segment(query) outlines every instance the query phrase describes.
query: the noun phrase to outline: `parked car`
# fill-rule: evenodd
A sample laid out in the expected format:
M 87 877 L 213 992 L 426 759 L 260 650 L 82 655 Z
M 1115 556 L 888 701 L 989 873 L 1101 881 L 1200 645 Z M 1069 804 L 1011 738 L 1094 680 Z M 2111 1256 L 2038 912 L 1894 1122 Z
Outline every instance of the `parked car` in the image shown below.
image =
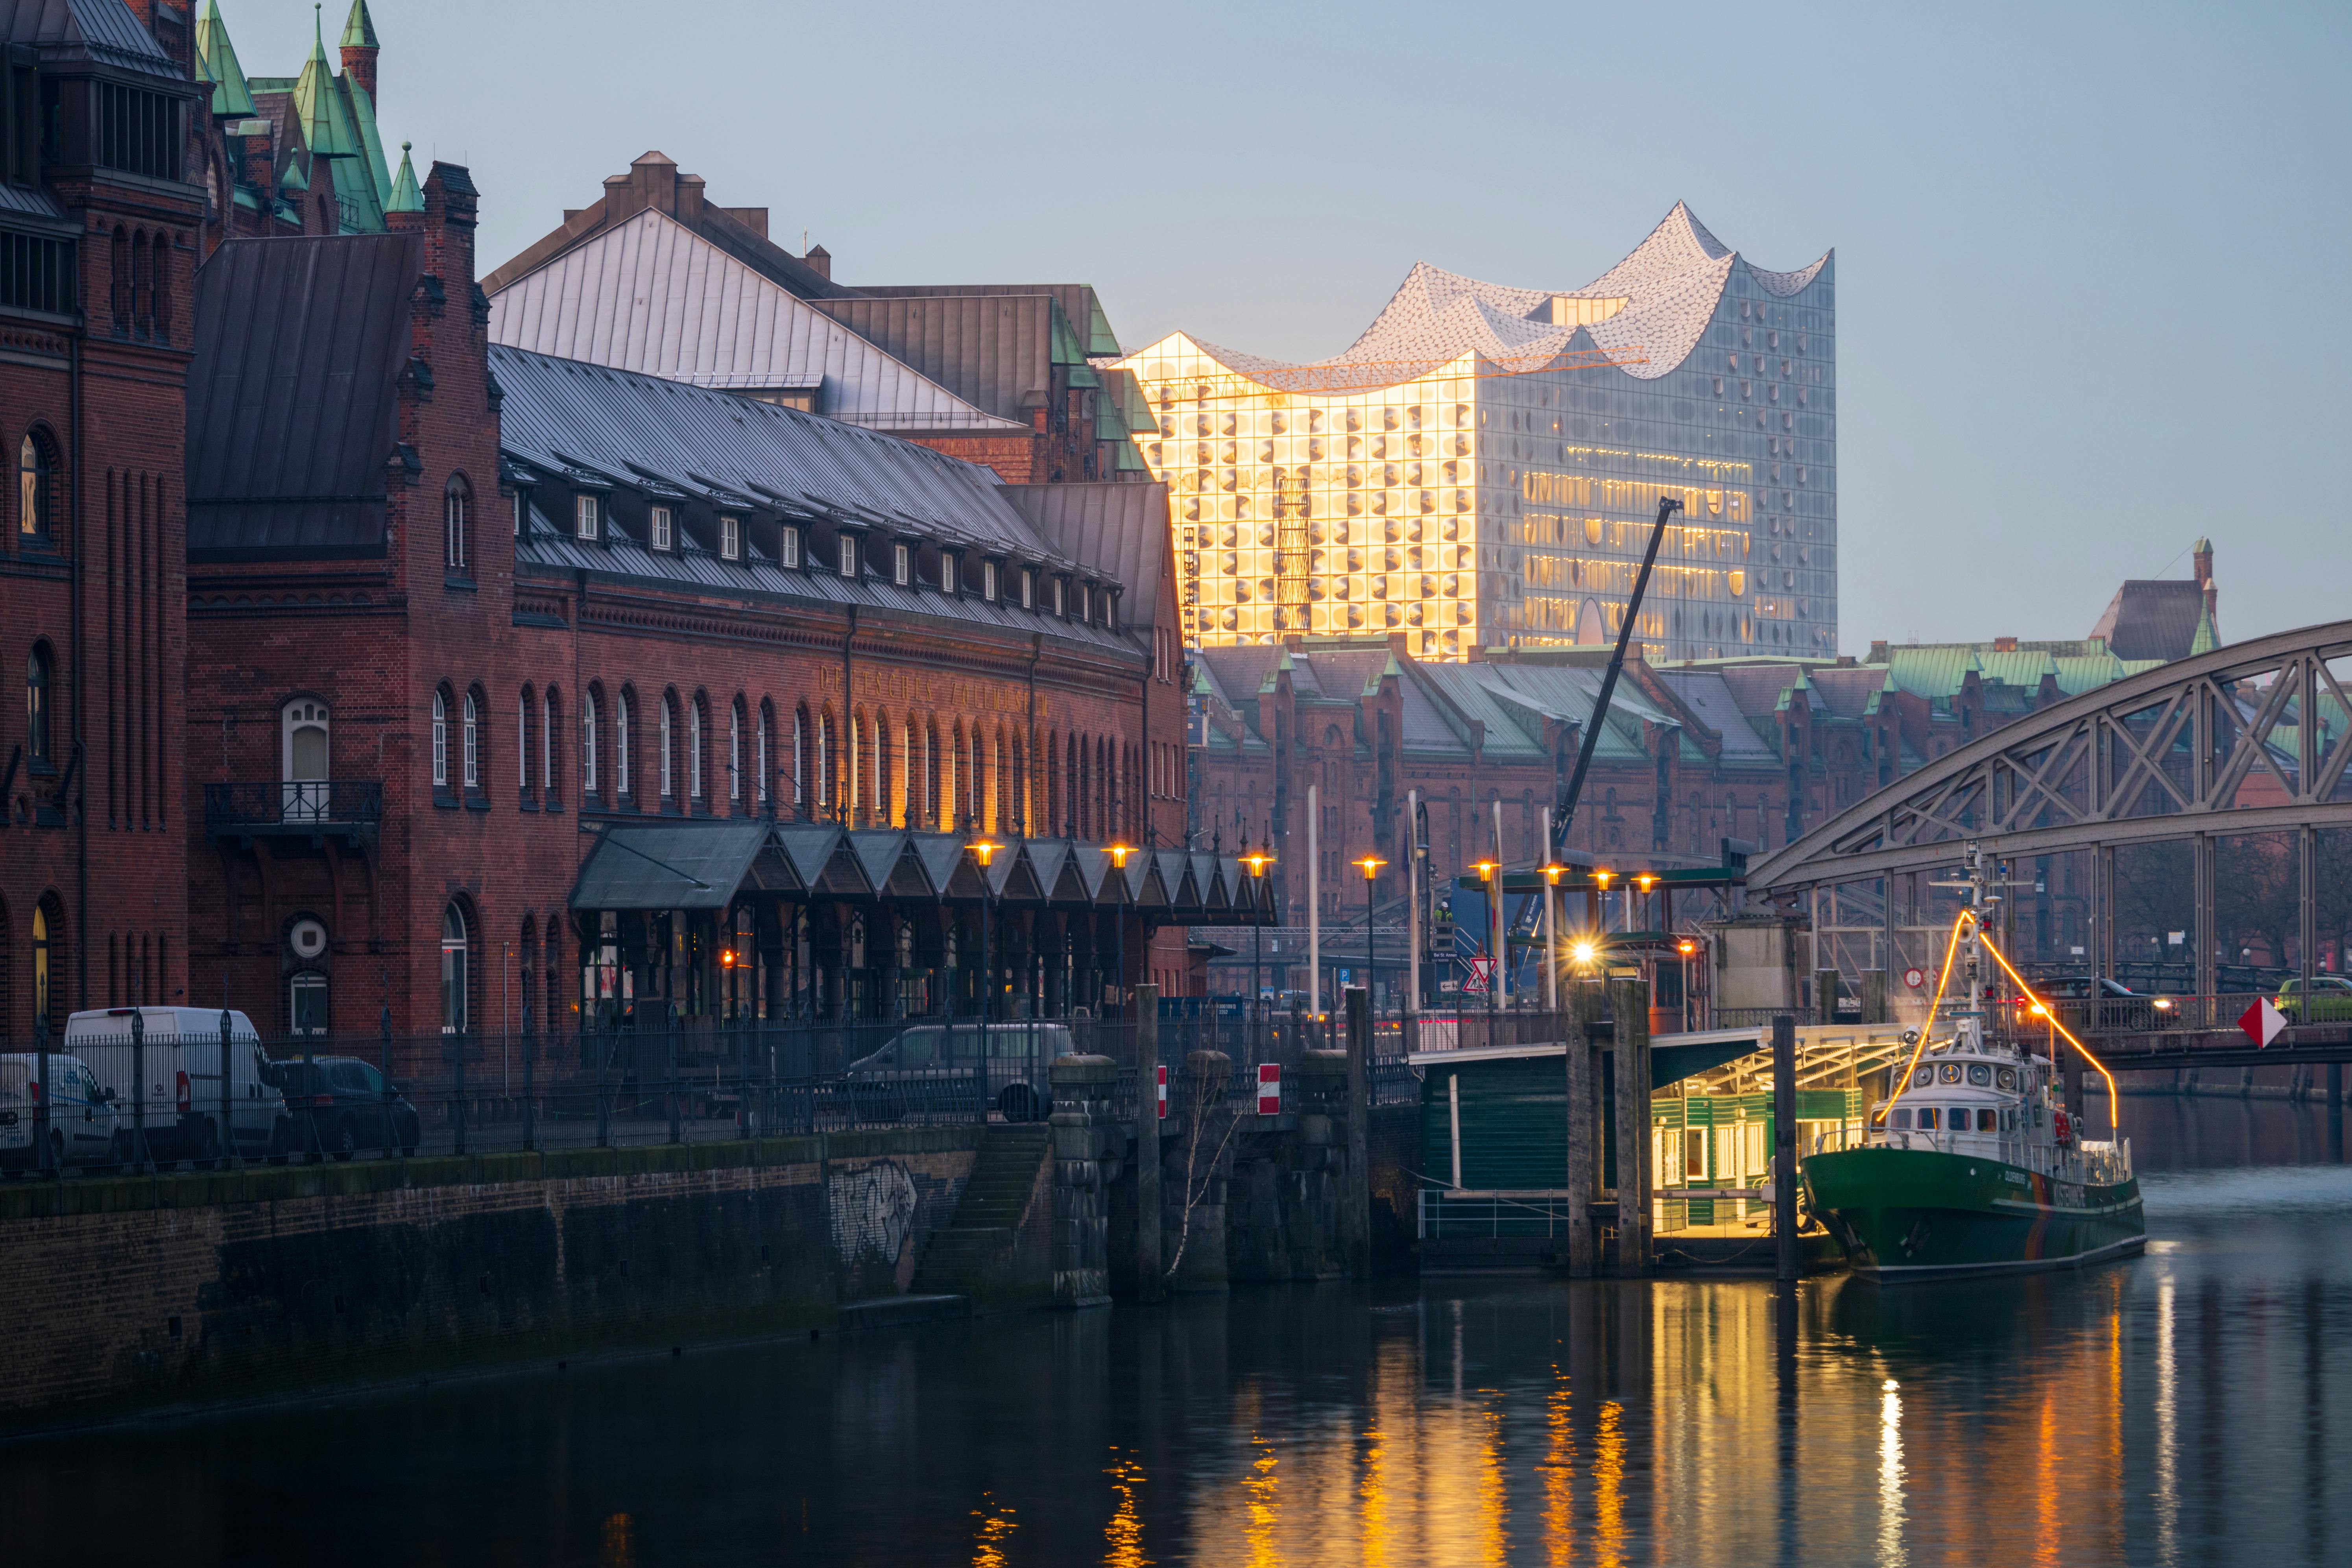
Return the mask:
M 47 1132 L 51 1152 L 49 1169 L 108 1163 L 113 1158 L 116 1118 L 111 1091 L 99 1085 L 87 1064 L 72 1054 L 50 1053 L 47 1065 Z M 41 1169 L 41 1159 L 36 1140 L 43 1095 L 38 1057 L 34 1053 L 0 1054 L 0 1168 L 14 1172 Z
M 2289 1021 L 2295 1023 L 2352 1019 L 2352 978 L 2333 974 L 2314 975 L 2306 1016 L 2300 977 L 2285 979 L 2273 1005 Z
M 988 1024 L 922 1024 L 909 1026 L 877 1051 L 847 1066 L 845 1089 L 860 1118 L 892 1121 L 936 1099 L 942 1100 L 971 1084 L 1009 1121 L 1040 1121 L 1052 1113 L 1050 1063 L 1076 1049 L 1067 1025 L 1059 1022 L 1019 1021 Z
M 2156 1026 L 2168 1004 L 2160 999 L 2135 992 L 2105 974 L 2070 974 L 2047 977 L 2032 982 L 2034 993 L 2056 1004 L 2060 1021 L 2073 1027 L 2098 1029 L 2149 1028 Z M 2021 998 L 2017 1002 L 2021 1012 L 2025 1005 Z
M 86 1010 L 68 1016 L 62 1045 L 89 1065 L 96 1084 L 110 1092 L 116 1115 L 111 1155 L 120 1162 L 136 1157 L 132 1145 L 143 1122 L 148 1158 L 167 1164 L 184 1159 L 205 1167 L 230 1151 L 250 1158 L 282 1157 L 289 1127 L 282 1096 L 268 1076 L 267 1059 L 252 1023 L 242 1012 L 228 1012 L 226 1123 L 224 1127 L 222 1013 L 217 1009 L 172 1006 Z M 142 1026 L 134 1043 L 133 1014 Z
M 376 1066 L 354 1056 L 320 1056 L 307 1059 L 297 1058 L 269 1063 L 274 1079 L 283 1092 L 292 1123 L 289 1144 L 292 1152 L 348 1161 L 361 1147 L 414 1154 L 420 1139 L 421 1118 L 415 1107 L 390 1084 Z

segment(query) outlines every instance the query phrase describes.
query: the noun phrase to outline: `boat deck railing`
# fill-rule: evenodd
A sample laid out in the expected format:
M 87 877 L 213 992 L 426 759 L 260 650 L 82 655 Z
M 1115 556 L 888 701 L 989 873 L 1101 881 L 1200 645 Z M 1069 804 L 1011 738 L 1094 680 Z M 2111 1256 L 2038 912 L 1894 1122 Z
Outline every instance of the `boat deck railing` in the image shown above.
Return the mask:
M 2070 1149 L 2061 1149 L 2009 1135 L 1890 1130 L 1874 1139 L 1889 1148 L 1926 1150 L 1985 1158 L 2024 1169 L 2052 1179 L 2105 1186 L 2128 1179 L 2132 1173 L 2130 1141 L 2098 1142 L 2085 1141 Z

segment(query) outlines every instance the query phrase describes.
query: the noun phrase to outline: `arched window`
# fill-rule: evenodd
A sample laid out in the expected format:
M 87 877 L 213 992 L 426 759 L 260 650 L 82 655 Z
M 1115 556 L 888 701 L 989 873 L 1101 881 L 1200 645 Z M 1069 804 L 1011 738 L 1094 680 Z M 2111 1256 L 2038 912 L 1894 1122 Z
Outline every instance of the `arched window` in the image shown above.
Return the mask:
M 469 689 L 463 700 L 462 736 L 462 756 L 464 785 L 469 792 L 480 786 L 480 753 L 478 711 L 475 693 Z
M 526 684 L 518 694 L 518 787 L 527 795 L 531 788 L 530 769 L 531 755 L 530 731 L 532 695 L 530 688 Z
M 25 540 L 45 542 L 52 540 L 56 465 L 47 441 L 37 434 L 26 433 L 20 445 L 18 498 L 19 533 Z
M 448 780 L 447 757 L 447 711 L 446 695 L 437 689 L 432 699 L 431 748 L 432 783 L 437 788 L 446 788 Z
M 520 1023 L 525 1038 L 529 1039 L 543 1021 L 534 1007 L 533 977 L 538 952 L 536 921 L 533 916 L 527 914 L 523 918 L 517 951 L 517 993 L 520 1002 Z
M 687 769 L 689 799 L 698 803 L 703 797 L 703 721 L 704 702 L 698 694 L 688 702 Z
M 673 737 L 674 726 L 671 697 L 666 692 L 658 705 L 658 795 L 664 801 L 672 798 L 674 789 L 673 768 Z
M 281 711 L 281 809 L 287 816 L 323 817 L 328 806 L 331 747 L 331 728 L 328 706 L 315 698 L 299 697 L 286 703 Z
M 128 337 L 131 331 L 132 294 L 130 237 L 125 228 L 119 226 L 112 232 L 110 259 L 110 309 L 113 319 L 113 334 L 119 337 Z
M 162 342 L 169 342 L 173 327 L 173 239 L 170 234 L 159 233 L 154 237 L 153 283 L 153 310 L 155 337 Z
M 151 336 L 152 331 L 152 314 L 153 281 L 152 254 L 147 237 L 142 230 L 131 237 L 133 335 L 143 338 Z
M 560 728 L 560 694 L 557 688 L 551 686 L 543 692 L 541 701 L 541 721 L 540 732 L 541 784 L 551 808 L 555 805 L 557 798 L 554 737 Z
M 583 698 L 582 722 L 582 767 L 583 797 L 593 797 L 599 788 L 598 760 L 598 705 L 595 688 L 591 687 Z
M 48 1018 L 53 1037 L 62 1032 L 67 1014 L 65 979 L 69 973 L 65 952 L 67 932 L 62 904 L 54 893 L 43 895 L 36 904 L 32 926 L 33 953 L 34 1012 L 36 1018 Z
M 830 771 L 830 731 L 833 719 L 829 710 L 821 710 L 817 717 L 814 759 L 814 804 L 820 814 L 830 806 L 832 796 Z
M 445 1034 L 462 1034 L 468 1028 L 468 930 L 466 916 L 459 904 L 454 901 L 446 906 L 441 942 L 442 1027 Z
M 467 483 L 462 475 L 453 474 L 448 479 L 445 492 L 445 566 L 453 573 L 465 574 L 468 565 L 467 529 L 469 492 Z
M 740 697 L 730 704 L 728 744 L 727 793 L 730 805 L 742 800 L 743 793 L 741 783 L 742 761 L 743 700 Z
M 52 766 L 52 660 L 47 644 L 36 642 L 28 657 L 26 680 L 27 727 L 26 748 L 28 763 L 38 768 Z
M 809 814 L 809 796 L 806 787 L 805 762 L 809 734 L 809 717 L 805 706 L 795 709 L 792 743 L 792 805 L 796 816 L 805 818 Z
M 631 738 L 630 734 L 631 709 L 629 690 L 625 688 L 615 697 L 613 770 L 617 796 L 627 796 L 631 792 Z
M 753 758 L 756 797 L 757 803 L 764 813 L 770 803 L 769 737 L 772 727 L 772 710 L 770 701 L 763 699 L 759 710 Z

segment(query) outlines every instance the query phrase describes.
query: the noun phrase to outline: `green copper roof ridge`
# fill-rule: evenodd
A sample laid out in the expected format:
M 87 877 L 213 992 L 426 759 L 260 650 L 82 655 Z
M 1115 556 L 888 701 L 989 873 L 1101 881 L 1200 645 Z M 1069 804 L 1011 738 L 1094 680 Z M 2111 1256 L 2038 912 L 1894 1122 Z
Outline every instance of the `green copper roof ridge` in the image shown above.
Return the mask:
M 378 47 L 379 44 L 365 0 L 353 0 L 343 34 L 340 41 L 341 47 Z
M 421 213 L 424 209 L 420 190 L 414 174 L 410 154 L 411 143 L 404 142 L 402 145 L 403 157 L 390 194 L 384 204 L 385 213 Z

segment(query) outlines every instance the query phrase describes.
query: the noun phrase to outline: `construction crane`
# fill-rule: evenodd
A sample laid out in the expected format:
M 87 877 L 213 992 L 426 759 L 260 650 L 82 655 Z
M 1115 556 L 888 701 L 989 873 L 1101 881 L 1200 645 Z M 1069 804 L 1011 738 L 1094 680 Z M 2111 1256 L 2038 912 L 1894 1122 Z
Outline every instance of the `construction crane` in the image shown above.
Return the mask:
M 1576 765 L 1557 803 L 1552 841 L 1547 851 L 1553 856 L 1566 848 L 1582 789 L 1617 685 L 1622 672 L 1629 642 L 1633 637 L 1650 577 L 1670 519 L 1684 510 L 1682 500 L 1670 497 L 1660 498 L 1655 523 L 1621 622 L 1621 628 L 1581 742 Z

